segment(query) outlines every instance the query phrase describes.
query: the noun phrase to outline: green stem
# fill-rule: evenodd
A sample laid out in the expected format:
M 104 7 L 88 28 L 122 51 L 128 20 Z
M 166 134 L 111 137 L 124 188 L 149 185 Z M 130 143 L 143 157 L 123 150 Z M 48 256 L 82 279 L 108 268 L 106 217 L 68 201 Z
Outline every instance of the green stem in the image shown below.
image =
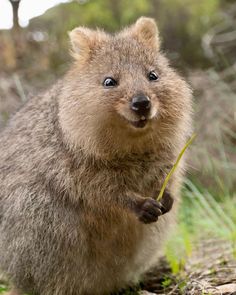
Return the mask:
M 157 198 L 157 201 L 160 201 L 163 195 L 165 189 L 170 178 L 176 169 L 182 157 L 186 150 L 192 143 L 196 136 L 194 133 L 185 145 L 181 151 L 174 165 L 173 166 L 165 179 L 160 192 Z

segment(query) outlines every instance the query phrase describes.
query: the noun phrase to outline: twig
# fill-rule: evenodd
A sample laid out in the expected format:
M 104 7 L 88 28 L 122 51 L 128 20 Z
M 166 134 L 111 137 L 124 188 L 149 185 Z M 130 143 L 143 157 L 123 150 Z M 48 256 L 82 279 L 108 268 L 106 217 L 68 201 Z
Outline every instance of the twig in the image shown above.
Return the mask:
M 22 102 L 25 102 L 26 100 L 26 96 L 21 82 L 18 75 L 17 74 L 13 74 L 13 77 L 17 90 Z

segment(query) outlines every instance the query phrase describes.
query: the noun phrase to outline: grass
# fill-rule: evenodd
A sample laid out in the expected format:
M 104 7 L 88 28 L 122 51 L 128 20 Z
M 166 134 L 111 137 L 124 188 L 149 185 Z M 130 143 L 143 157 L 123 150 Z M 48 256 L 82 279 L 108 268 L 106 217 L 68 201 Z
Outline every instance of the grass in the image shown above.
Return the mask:
M 189 274 L 185 272 L 186 265 L 191 258 L 196 249 L 196 245 L 202 244 L 209 239 L 226 242 L 230 246 L 233 257 L 236 259 L 236 195 L 233 188 L 235 184 L 235 179 L 236 163 L 232 162 L 226 151 L 230 150 L 232 154 L 236 155 L 236 147 L 219 139 L 219 136 L 215 142 L 214 148 L 219 149 L 220 158 L 215 158 L 211 156 L 211 150 L 205 150 L 205 154 L 209 161 L 207 162 L 202 162 L 203 168 L 205 172 L 205 178 L 209 180 L 209 187 L 201 184 L 195 175 L 189 176 L 184 183 L 182 204 L 180 208 L 178 225 L 174 234 L 167 243 L 165 252 L 166 258 L 171 268 L 172 273 L 182 285 L 177 288 L 181 294 L 181 287 L 185 292 L 189 281 Z M 220 164 L 225 170 L 224 178 L 227 174 L 227 181 L 217 174 L 217 170 L 215 166 Z M 225 250 L 219 248 L 217 251 L 217 243 L 215 251 L 222 255 L 222 266 L 228 267 L 228 262 L 224 260 Z M 218 268 L 207 269 L 209 277 L 216 277 L 217 269 Z M 198 271 L 202 270 L 203 274 L 206 270 L 206 266 L 198 264 Z M 205 291 L 203 286 L 202 294 L 210 294 Z M 236 135 L 230 130 L 233 139 Z M 220 280 L 214 284 L 221 284 Z M 201 256 L 198 260 L 201 261 Z
M 225 195 L 223 203 L 219 201 L 209 193 L 210 192 L 203 188 L 201 190 L 194 185 L 188 178 L 187 178 L 183 192 L 183 200 L 179 216 L 179 223 L 175 234 L 168 243 L 166 249 L 166 255 L 174 274 L 180 272 L 183 265 L 186 260 L 192 253 L 194 247 L 193 245 L 200 240 L 208 237 L 221 239 L 229 241 L 232 245 L 232 247 L 236 247 L 236 200 L 234 195 Z
M 2 284 L 0 284 L 0 294 L 2 294 L 6 292 L 7 290 L 8 292 L 8 289 L 6 285 Z
M 184 146 L 181 151 L 177 158 L 177 159 L 170 171 L 166 177 L 163 184 L 159 194 L 157 198 L 157 201 L 160 201 L 162 197 L 166 187 L 172 175 L 175 171 L 177 169 L 178 165 L 186 150 L 192 143 L 197 135 L 195 134 L 194 133 Z

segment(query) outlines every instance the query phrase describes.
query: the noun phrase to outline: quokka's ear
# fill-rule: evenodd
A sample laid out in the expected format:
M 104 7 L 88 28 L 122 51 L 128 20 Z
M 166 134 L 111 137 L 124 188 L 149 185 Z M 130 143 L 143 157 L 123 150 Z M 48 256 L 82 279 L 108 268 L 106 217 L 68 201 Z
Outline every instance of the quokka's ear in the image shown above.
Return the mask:
M 78 27 L 68 33 L 70 34 L 69 35 L 72 47 L 72 55 L 76 58 L 81 58 L 81 57 L 85 59 L 89 57 L 94 49 L 98 48 L 100 46 L 106 41 L 107 37 L 105 33 L 101 31 L 96 30 L 92 30 L 84 27 Z
M 153 48 L 159 49 L 160 48 L 160 44 L 159 33 L 155 20 L 151 18 L 145 17 L 140 17 L 136 22 L 131 28 L 132 35 L 137 39 L 144 44 L 145 44 L 150 47 L 155 47 Z

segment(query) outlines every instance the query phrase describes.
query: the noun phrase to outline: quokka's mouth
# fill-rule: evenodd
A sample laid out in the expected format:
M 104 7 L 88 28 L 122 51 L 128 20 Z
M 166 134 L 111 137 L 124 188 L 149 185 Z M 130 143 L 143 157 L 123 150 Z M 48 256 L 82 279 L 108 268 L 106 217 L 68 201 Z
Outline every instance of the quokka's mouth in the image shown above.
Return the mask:
M 148 119 L 143 116 L 142 118 L 141 116 L 141 119 L 137 121 L 129 121 L 130 124 L 136 128 L 144 128 L 146 125 L 148 121 Z

